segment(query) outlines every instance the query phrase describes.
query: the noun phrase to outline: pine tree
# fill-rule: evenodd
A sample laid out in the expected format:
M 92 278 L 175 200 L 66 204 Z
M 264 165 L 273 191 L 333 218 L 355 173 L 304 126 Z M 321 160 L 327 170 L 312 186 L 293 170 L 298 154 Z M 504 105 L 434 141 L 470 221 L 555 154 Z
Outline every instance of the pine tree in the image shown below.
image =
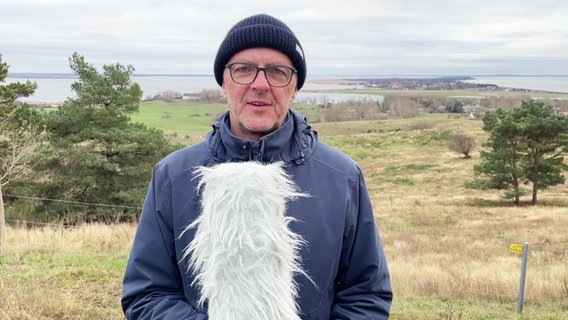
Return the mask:
M 563 156 L 568 152 L 568 117 L 556 115 L 552 107 L 537 101 L 524 101 L 520 108 L 508 110 L 499 109 L 494 113 L 487 113 L 483 119 L 484 126 L 483 130 L 489 133 L 489 139 L 484 145 L 487 149 L 481 151 L 482 162 L 474 168 L 475 172 L 486 177 L 482 184 L 486 187 L 505 190 L 504 198 L 513 199 L 514 205 L 520 205 L 520 197 L 528 192 L 521 187 L 526 184 L 531 184 L 532 199 L 531 204 L 537 205 L 537 192 L 565 182 L 562 172 L 568 169 L 564 162 Z
M 116 206 L 115 207 L 83 206 L 49 203 L 49 212 L 56 213 L 55 218 L 71 223 L 83 221 L 100 221 L 109 222 L 135 219 L 139 211 L 135 208 L 141 206 L 153 166 L 160 159 L 168 153 L 179 147 L 171 144 L 159 130 L 147 128 L 141 124 L 131 123 L 129 115 L 138 110 L 142 95 L 139 85 L 131 81 L 130 77 L 134 69 L 130 66 L 123 66 L 119 64 L 105 65 L 101 74 L 81 56 L 76 53 L 70 58 L 70 67 L 80 77 L 71 87 L 77 97 L 67 99 L 61 107 L 48 118 L 48 129 L 51 135 L 52 146 L 57 150 L 57 155 L 48 160 L 41 169 L 46 175 L 40 192 L 44 198 L 61 199 L 71 202 L 96 203 Z

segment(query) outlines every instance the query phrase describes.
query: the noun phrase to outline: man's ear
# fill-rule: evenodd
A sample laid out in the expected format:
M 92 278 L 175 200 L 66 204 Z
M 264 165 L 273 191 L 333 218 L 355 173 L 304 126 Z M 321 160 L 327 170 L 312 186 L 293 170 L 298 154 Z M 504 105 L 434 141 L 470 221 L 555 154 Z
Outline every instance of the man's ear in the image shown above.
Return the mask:
M 227 91 L 225 86 L 225 82 L 223 82 L 222 87 L 222 94 L 225 99 L 227 98 Z
M 291 98 L 290 103 L 292 103 L 296 98 L 298 91 L 296 88 L 292 94 L 291 93 Z

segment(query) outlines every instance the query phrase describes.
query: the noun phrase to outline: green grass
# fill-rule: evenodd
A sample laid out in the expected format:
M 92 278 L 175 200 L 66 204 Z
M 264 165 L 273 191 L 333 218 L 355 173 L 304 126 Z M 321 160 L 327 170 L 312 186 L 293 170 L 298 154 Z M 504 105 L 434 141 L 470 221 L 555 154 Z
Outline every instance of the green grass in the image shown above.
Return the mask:
M 140 104 L 139 112 L 131 115 L 132 122 L 142 123 L 149 127 L 160 129 L 166 135 L 170 137 L 173 141 L 188 145 L 198 142 L 203 140 L 206 133 L 211 130 L 211 125 L 214 120 L 222 114 L 227 111 L 227 104 L 187 103 L 171 103 L 159 101 L 148 101 Z M 317 111 L 317 106 L 300 104 L 294 106 L 310 119 L 321 119 L 321 115 Z
M 211 129 L 211 124 L 215 118 L 227 110 L 226 104 L 183 103 L 151 102 L 144 102 L 140 104 L 140 112 L 131 116 L 132 122 L 139 122 L 151 127 L 160 129 L 166 134 L 176 133 L 180 136 L 202 136 Z

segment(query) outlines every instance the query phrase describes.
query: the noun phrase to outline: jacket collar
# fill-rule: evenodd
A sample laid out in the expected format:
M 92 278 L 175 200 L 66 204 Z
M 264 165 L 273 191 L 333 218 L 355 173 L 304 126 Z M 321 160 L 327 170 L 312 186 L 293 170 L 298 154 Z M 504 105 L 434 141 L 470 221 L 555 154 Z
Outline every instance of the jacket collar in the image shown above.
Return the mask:
M 244 139 L 234 136 L 230 129 L 229 122 L 229 115 L 228 111 L 213 123 L 213 130 L 207 136 L 207 142 L 212 156 L 220 162 L 233 161 L 259 161 L 264 163 L 282 161 L 286 163 L 296 162 L 298 164 L 303 163 L 314 151 L 317 140 L 317 133 L 311 129 L 301 114 L 294 110 L 290 110 L 288 115 L 282 127 L 275 131 L 263 137 L 258 141 Z

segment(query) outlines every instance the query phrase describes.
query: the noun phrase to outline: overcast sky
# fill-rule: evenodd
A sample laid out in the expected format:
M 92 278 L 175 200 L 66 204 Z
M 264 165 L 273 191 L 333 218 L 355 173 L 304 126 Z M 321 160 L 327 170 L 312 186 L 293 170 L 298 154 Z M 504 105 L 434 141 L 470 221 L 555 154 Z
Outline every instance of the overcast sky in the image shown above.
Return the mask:
M 0 0 L 0 53 L 3 61 L 9 64 L 11 73 L 71 73 L 68 60 L 74 51 L 84 56 L 88 62 L 98 67 L 108 64 L 132 65 L 138 74 L 212 74 L 212 64 L 218 47 L 229 28 L 243 18 L 258 13 L 268 13 L 284 21 L 292 28 L 304 47 L 308 68 L 308 77 L 322 75 L 486 75 L 490 74 L 543 75 L 568 75 L 568 0 L 449 0 L 445 1 L 383 0 L 285 0 L 272 2 L 256 0 L 42 0 Z

